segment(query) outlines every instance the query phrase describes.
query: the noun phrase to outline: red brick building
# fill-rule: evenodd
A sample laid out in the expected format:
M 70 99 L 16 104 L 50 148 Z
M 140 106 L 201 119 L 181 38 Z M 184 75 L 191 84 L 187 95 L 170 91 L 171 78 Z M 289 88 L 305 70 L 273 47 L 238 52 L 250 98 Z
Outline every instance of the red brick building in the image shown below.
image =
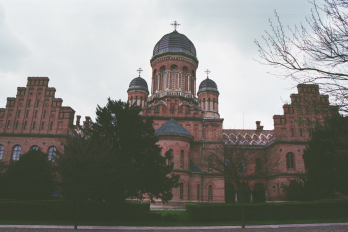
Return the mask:
M 263 126 L 256 120 L 256 130 L 239 130 L 223 129 L 223 120 L 219 113 L 219 92 L 216 83 L 208 77 L 200 83 L 198 89 L 196 85 L 196 72 L 199 63 L 196 54 L 196 50 L 193 43 L 184 35 L 176 31 L 165 35 L 155 45 L 150 63 L 152 70 L 152 76 L 150 92 L 146 81 L 139 76 L 131 81 L 128 91 L 128 102 L 142 106 L 142 114 L 145 119 L 151 115 L 154 119 L 154 126 L 163 154 L 168 151 L 173 153 L 174 173 L 180 175 L 179 186 L 172 190 L 174 196 L 169 204 L 183 204 L 187 202 L 197 202 L 203 200 L 209 202 L 234 202 L 238 197 L 236 191 L 238 187 L 224 180 L 222 175 L 209 169 L 202 158 L 206 149 L 215 145 L 222 140 L 230 144 L 242 144 L 246 147 L 262 152 L 269 152 L 279 155 L 280 161 L 276 173 L 253 182 L 247 187 L 251 190 L 248 201 L 279 200 L 284 198 L 284 194 L 280 188 L 282 183 L 287 184 L 287 179 L 292 178 L 305 171 L 302 155 L 315 123 L 325 123 L 325 113 L 338 112 L 336 108 L 329 105 L 328 95 L 320 95 L 318 85 L 298 85 L 298 94 L 291 94 L 291 103 L 283 106 L 284 111 L 283 115 L 274 115 L 274 130 L 263 130 Z M 56 149 L 63 150 L 62 139 L 70 133 L 75 127 L 73 123 L 75 111 L 71 108 L 62 106 L 62 99 L 55 97 L 55 88 L 48 87 L 49 78 L 29 77 L 26 87 L 18 87 L 16 98 L 7 98 L 6 108 L 0 108 L 0 159 L 6 162 L 18 159 L 20 154 L 39 147 L 48 154 L 48 160 L 55 154 Z M 257 190 L 262 196 L 253 196 L 253 190 Z M 77 116 L 77 125 L 81 117 Z M 86 117 L 87 123 L 90 117 Z M 256 167 L 252 165 L 251 169 Z

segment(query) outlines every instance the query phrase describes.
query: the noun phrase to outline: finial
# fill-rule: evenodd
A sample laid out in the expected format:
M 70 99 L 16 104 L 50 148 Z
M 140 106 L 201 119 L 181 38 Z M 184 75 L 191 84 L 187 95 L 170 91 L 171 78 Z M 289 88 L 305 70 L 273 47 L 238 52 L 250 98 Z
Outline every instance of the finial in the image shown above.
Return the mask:
M 208 69 L 205 71 L 207 74 L 207 79 L 209 79 L 208 74 L 209 76 L 210 71 Z
M 136 71 L 139 72 L 139 78 L 140 76 L 140 75 L 143 70 L 140 68 Z
M 180 26 L 179 22 L 178 24 L 177 21 L 175 21 L 171 24 L 174 28 L 176 32 L 176 28 Z

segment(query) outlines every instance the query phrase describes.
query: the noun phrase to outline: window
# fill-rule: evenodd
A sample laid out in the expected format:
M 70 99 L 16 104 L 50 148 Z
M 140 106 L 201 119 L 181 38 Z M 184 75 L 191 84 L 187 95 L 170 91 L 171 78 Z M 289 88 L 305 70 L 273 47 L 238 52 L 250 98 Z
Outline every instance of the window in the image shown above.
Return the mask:
M 29 99 L 28 102 L 28 107 L 30 107 L 31 101 L 31 99 Z
M 10 120 L 8 120 L 7 127 L 8 128 L 10 128 Z
M 19 145 L 15 145 L 13 149 L 13 158 L 11 158 L 15 161 L 18 161 L 20 156 L 21 151 L 21 147 Z
M 24 125 L 24 129 L 26 129 L 27 125 L 27 121 L 25 121 Z
M 37 116 L 38 111 L 36 109 L 34 117 L 35 119 Z
M 16 121 L 15 129 L 16 128 L 17 130 L 18 126 L 19 121 Z
M 54 158 L 56 157 L 56 147 L 53 146 L 49 148 L 48 153 L 48 160 L 54 162 Z
M 39 149 L 39 147 L 35 145 L 33 145 L 30 149 L 34 151 L 38 151 Z
M 41 129 L 44 129 L 44 122 L 43 120 Z
M 180 155 L 180 168 L 183 169 L 184 167 L 184 150 L 181 150 Z
M 45 118 L 46 114 L 46 110 L 44 110 L 43 118 Z
M 22 110 L 18 110 L 18 117 L 20 117 L 21 111 Z
M 38 98 L 37 103 L 37 107 L 39 107 L 39 102 L 40 100 Z
M 302 134 L 302 128 L 300 128 L 300 136 L 304 136 Z
M 197 191 L 196 196 L 197 194 L 197 200 L 200 200 L 200 186 L 198 183 L 197 187 Z
M 181 183 L 179 184 L 180 196 L 180 200 L 183 200 L 183 183 Z
M 261 170 L 261 159 L 260 158 L 256 158 L 255 161 L 255 172 L 257 172 Z
M 3 152 L 4 148 L 3 145 L 0 144 L 0 160 L 2 160 Z
M 52 130 L 53 126 L 53 122 L 51 122 L 50 126 L 50 130 Z
M 291 128 L 291 135 L 294 136 L 294 130 L 295 129 Z
M 245 159 L 241 159 L 241 170 L 243 173 L 246 172 L 246 160 Z
M 170 158 L 168 160 L 168 165 L 171 165 L 173 162 L 173 149 L 171 149 L 169 150 L 170 156 Z
M 208 201 L 212 201 L 213 199 L 213 187 L 214 186 L 210 185 L 208 187 Z
M 33 129 L 35 129 L 36 121 L 34 121 L 33 124 Z
M 27 110 L 26 114 L 26 118 L 28 118 L 29 112 L 29 110 Z
M 307 125 L 310 125 L 310 120 L 308 116 L 307 119 Z
M 294 169 L 294 153 L 290 152 L 286 154 L 286 161 L 287 169 Z

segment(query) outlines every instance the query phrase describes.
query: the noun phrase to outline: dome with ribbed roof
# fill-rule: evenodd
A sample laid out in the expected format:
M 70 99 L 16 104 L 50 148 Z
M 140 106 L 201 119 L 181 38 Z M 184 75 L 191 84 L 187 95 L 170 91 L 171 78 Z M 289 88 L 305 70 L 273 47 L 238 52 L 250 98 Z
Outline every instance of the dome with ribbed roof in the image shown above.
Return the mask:
M 172 119 L 170 120 L 169 120 L 159 128 L 155 131 L 155 135 L 177 135 L 191 138 L 192 139 L 193 137 L 186 129 L 181 126 L 178 122 L 173 119 Z
M 214 92 L 219 93 L 218 90 L 218 88 L 216 84 L 212 79 L 207 78 L 200 83 L 198 93 L 205 92 Z
M 129 85 L 129 90 L 128 88 L 127 92 L 131 90 L 143 90 L 147 92 L 148 93 L 149 93 L 148 88 L 147 82 L 142 78 L 141 77 L 137 77 L 135 78 L 131 81 Z
M 164 53 L 169 52 L 181 52 L 197 58 L 195 46 L 194 45 L 185 35 L 181 34 L 175 30 L 174 31 L 170 33 L 165 35 L 158 41 L 153 50 L 153 56 Z

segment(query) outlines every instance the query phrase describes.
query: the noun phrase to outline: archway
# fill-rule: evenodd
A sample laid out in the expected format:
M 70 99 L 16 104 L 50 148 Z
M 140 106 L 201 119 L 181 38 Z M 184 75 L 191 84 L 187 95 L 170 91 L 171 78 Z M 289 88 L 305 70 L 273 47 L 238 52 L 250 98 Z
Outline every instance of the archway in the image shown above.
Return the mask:
M 238 202 L 240 203 L 242 200 L 244 196 L 244 203 L 246 203 L 250 202 L 251 198 L 251 193 L 249 185 L 245 183 L 244 183 L 240 185 L 238 191 Z
M 234 203 L 235 201 L 235 190 L 233 184 L 229 183 L 226 183 L 225 186 L 225 203 Z
M 253 201 L 256 202 L 264 202 L 266 201 L 265 194 L 265 188 L 263 184 L 261 183 L 257 183 L 254 185 L 253 194 Z

